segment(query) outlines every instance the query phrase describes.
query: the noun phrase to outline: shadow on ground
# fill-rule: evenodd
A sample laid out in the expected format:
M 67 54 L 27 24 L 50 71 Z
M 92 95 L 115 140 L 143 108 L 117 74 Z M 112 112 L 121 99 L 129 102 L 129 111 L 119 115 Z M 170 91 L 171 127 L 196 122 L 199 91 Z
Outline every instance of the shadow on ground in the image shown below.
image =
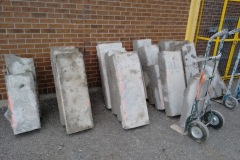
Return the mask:
M 94 123 L 94 128 L 86 131 L 71 135 L 67 135 L 64 128 L 60 124 L 56 99 L 53 99 L 41 102 L 42 114 L 42 129 L 16 136 L 14 136 L 9 122 L 3 117 L 4 109 L 0 110 L 0 160 L 231 160 L 240 160 L 240 109 L 239 107 L 232 111 L 224 108 L 220 105 L 213 102 L 213 106 L 224 114 L 226 121 L 225 127 L 217 131 L 210 128 L 210 138 L 205 144 L 199 144 L 193 141 L 187 136 L 183 136 L 170 129 L 170 125 L 178 122 L 178 117 L 173 118 L 169 118 L 162 112 L 155 110 L 153 106 L 148 106 L 150 120 L 150 124 L 146 126 L 130 130 L 126 130 L 122 129 L 121 124 L 110 110 L 105 109 L 101 92 L 90 93 L 92 106 Z

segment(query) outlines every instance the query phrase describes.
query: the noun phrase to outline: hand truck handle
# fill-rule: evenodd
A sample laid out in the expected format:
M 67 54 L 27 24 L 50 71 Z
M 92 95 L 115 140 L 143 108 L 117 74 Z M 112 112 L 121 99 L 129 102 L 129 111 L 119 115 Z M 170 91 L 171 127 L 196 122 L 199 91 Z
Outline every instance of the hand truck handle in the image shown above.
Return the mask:
M 235 28 L 237 29 L 234 29 L 226 33 L 222 38 L 219 45 L 218 53 L 216 58 L 219 59 L 220 59 L 222 55 L 222 51 L 224 43 L 224 42 L 227 36 L 228 37 L 230 35 L 232 35 L 238 32 L 240 32 L 240 28 Z
M 208 59 L 212 44 L 212 43 L 215 38 L 223 36 L 220 43 L 219 47 L 220 48 L 221 48 L 220 46 L 223 46 L 224 41 L 227 35 L 228 31 L 229 30 L 225 29 L 220 32 L 216 33 L 211 37 L 210 38 L 207 44 L 205 55 L 205 60 L 207 61 Z M 217 53 L 220 53 L 221 49 L 217 51 L 219 52 Z

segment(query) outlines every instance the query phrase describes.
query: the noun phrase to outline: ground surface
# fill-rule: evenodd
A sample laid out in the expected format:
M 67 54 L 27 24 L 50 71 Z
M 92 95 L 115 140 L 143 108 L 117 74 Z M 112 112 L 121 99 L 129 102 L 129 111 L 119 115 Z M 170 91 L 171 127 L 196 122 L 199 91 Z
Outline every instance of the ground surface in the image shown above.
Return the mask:
M 226 122 L 224 127 L 217 131 L 210 128 L 210 138 L 205 144 L 199 144 L 190 139 L 188 136 L 183 136 L 172 130 L 169 126 L 178 121 L 178 118 L 169 118 L 162 112 L 157 111 L 152 106 L 148 106 L 150 119 L 150 124 L 144 127 L 130 130 L 126 130 L 122 129 L 121 125 L 111 111 L 104 108 L 102 95 L 100 92 L 91 93 L 91 100 L 95 127 L 93 129 L 75 134 L 71 135 L 67 135 L 64 128 L 60 124 L 56 100 L 54 99 L 41 103 L 42 111 L 42 128 L 36 131 L 16 136 L 14 136 L 12 130 L 8 121 L 4 118 L 3 114 L 5 109 L 0 109 L 0 160 L 96 160 L 183 160 L 240 160 L 240 106 L 233 111 L 228 110 L 224 108 L 219 104 L 213 103 L 215 107 L 225 115 Z

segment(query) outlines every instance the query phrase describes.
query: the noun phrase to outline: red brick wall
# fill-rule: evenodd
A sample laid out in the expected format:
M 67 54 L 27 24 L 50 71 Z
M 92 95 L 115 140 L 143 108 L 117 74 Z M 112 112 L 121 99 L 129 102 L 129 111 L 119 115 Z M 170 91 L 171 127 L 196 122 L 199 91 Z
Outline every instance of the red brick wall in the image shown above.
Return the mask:
M 164 39 L 184 39 L 190 4 L 190 0 L 98 0 L 15 0 L 0 0 L 0 68 L 2 72 L 5 67 L 3 54 L 15 54 L 24 57 L 30 57 L 34 58 L 36 67 L 39 91 L 41 93 L 50 93 L 55 91 L 54 86 L 49 54 L 51 46 L 61 46 L 74 45 L 84 52 L 85 61 L 89 87 L 97 86 L 101 85 L 97 59 L 96 54 L 96 46 L 98 42 L 108 42 L 119 41 L 123 42 L 124 46 L 128 51 L 132 50 L 132 39 L 150 38 L 155 42 Z M 6 99 L 6 93 L 3 74 L 0 72 L 0 99 Z

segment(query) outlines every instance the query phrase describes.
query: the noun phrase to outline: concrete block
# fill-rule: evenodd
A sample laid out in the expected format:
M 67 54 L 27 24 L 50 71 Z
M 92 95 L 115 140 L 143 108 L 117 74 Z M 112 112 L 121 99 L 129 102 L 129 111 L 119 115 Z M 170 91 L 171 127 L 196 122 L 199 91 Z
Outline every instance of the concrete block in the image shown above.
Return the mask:
M 150 39 L 143 39 L 139 40 L 133 40 L 133 51 L 138 51 L 139 48 L 143 46 L 153 45 L 152 44 L 152 40 Z
M 110 95 L 111 105 L 112 108 L 111 109 L 113 114 L 117 115 L 119 121 L 123 120 L 121 118 L 120 110 L 119 106 L 121 105 L 120 98 L 121 100 L 120 92 L 118 86 L 116 85 L 117 81 L 116 76 L 116 70 L 114 69 L 113 56 L 115 54 L 123 54 L 123 52 L 114 51 L 110 51 L 106 54 L 105 55 L 105 59 L 107 74 L 109 86 Z
M 184 92 L 184 97 L 183 104 L 181 112 L 181 116 L 179 121 L 178 123 L 180 127 L 185 128 L 186 126 L 186 121 L 187 119 L 191 114 L 192 109 L 195 99 L 199 85 L 201 76 L 199 72 L 198 74 L 190 78 L 189 83 L 187 87 Z M 205 77 L 202 81 L 201 79 L 201 85 L 199 93 L 199 95 L 198 99 L 200 99 L 206 96 L 207 91 L 208 87 L 207 87 L 209 79 L 209 77 L 206 73 L 204 76 Z M 199 101 L 198 103 L 198 107 L 199 111 L 203 108 L 204 102 L 205 101 Z
M 109 109 L 111 109 L 111 101 L 109 91 L 109 84 L 107 75 L 105 59 L 105 54 L 112 50 L 116 51 L 120 51 L 121 52 L 125 51 L 125 48 L 122 47 L 122 43 L 109 43 L 107 44 L 99 44 L 96 46 L 97 50 L 97 54 L 98 58 L 100 71 L 102 84 L 103 88 L 105 103 L 106 107 Z
M 33 58 L 23 58 L 16 56 L 12 54 L 6 54 L 5 56 L 4 54 L 5 61 L 7 68 L 8 75 L 9 74 L 18 74 L 25 73 L 29 72 L 32 73 L 34 80 L 35 82 L 36 80 L 36 73 L 35 69 L 34 62 Z
M 173 116 L 180 115 L 183 102 L 183 95 L 185 87 L 185 81 L 184 72 L 183 68 L 182 61 L 181 51 L 160 51 L 159 56 L 159 64 L 162 86 L 164 103 L 165 109 L 167 116 Z
M 214 76 L 212 80 L 211 84 L 209 88 L 209 94 L 210 98 L 218 98 L 223 96 L 227 92 L 227 88 L 224 81 L 223 81 L 219 72 L 217 68 L 216 67 L 214 74 Z M 210 62 L 210 60 L 207 64 L 207 66 L 205 68 L 206 73 L 210 75 L 212 74 L 213 68 L 213 63 Z
M 159 41 L 158 46 L 159 44 L 159 50 L 162 51 L 180 51 L 182 48 L 184 44 L 189 43 L 186 41 L 181 41 L 167 40 L 169 41 L 163 40 L 165 41 Z
M 157 65 L 158 63 L 158 56 L 159 50 L 158 46 L 154 45 L 149 45 L 147 46 L 143 46 L 138 49 L 138 53 L 140 60 L 142 66 L 146 66 Z
M 34 81 L 32 73 L 27 72 L 29 73 L 25 73 L 10 75 L 5 75 L 6 86 L 7 90 L 8 98 L 8 107 L 9 111 L 8 114 L 14 134 L 15 135 L 30 131 L 41 128 L 40 122 L 39 107 Z
M 218 98 L 223 96 L 227 92 L 227 88 L 224 81 L 223 81 L 219 72 L 217 68 L 215 68 L 215 70 L 211 84 L 209 88 L 209 94 L 210 98 Z M 208 75 L 212 75 L 214 65 L 213 61 L 208 61 L 206 67 L 205 66 L 205 71 Z M 200 59 L 198 63 L 200 69 L 201 67 L 202 69 L 202 64 L 204 60 L 204 58 Z M 218 66 L 217 64 L 216 66 Z
M 197 60 L 197 56 L 194 44 L 193 42 L 189 43 L 185 43 L 182 47 L 182 49 L 183 63 L 185 68 L 185 72 L 186 84 L 188 84 L 190 78 L 194 76 L 199 73 L 199 70 Z
M 142 79 L 143 79 L 141 71 L 141 67 L 140 63 L 139 58 L 136 52 L 126 52 L 128 53 L 120 54 L 117 53 L 112 56 L 113 60 L 114 69 L 116 74 L 114 75 L 115 77 L 116 82 L 112 83 L 116 84 L 119 89 L 120 94 L 120 106 L 118 106 L 121 116 L 122 121 L 122 126 L 124 129 L 128 129 L 146 125 L 149 123 L 149 119 L 148 115 L 147 106 L 145 99 L 144 91 L 144 87 Z
M 63 115 L 67 133 L 70 134 L 89 129 L 93 127 L 93 122 L 91 108 L 90 100 L 88 90 L 87 82 L 84 63 L 83 56 L 77 49 L 71 48 L 65 49 L 58 51 L 61 53 L 55 54 L 55 63 L 56 77 L 59 85 L 59 89 L 60 93 L 59 92 L 60 97 L 56 97 L 61 100 Z
M 143 67 L 143 71 L 147 74 L 145 81 L 149 81 L 149 82 L 146 87 L 147 89 L 147 93 L 150 105 L 151 104 L 155 104 L 155 108 L 161 110 L 165 109 L 164 108 L 163 97 L 162 92 L 162 88 L 161 84 L 159 67 L 158 62 L 158 56 L 159 50 L 158 46 L 154 45 L 150 45 L 146 46 L 143 46 L 138 49 L 138 53 L 141 63 L 141 64 Z
M 190 78 L 198 73 L 199 73 L 199 68 L 198 68 L 196 51 L 194 45 L 194 43 L 186 41 L 160 41 L 159 44 L 159 50 L 162 51 L 180 51 L 182 52 L 183 64 L 185 72 L 185 79 L 187 85 Z
M 154 100 L 155 108 L 159 110 L 163 110 L 165 109 L 164 104 L 162 88 L 162 85 L 160 75 L 159 65 L 151 65 L 153 66 L 148 66 L 148 74 L 150 78 L 150 85 L 152 88 L 152 95 Z
M 63 104 L 61 92 L 61 85 L 59 79 L 59 70 L 57 69 L 56 62 L 56 58 L 58 54 L 67 53 L 71 53 L 75 51 L 77 49 L 73 46 L 68 46 L 70 47 L 52 47 L 51 50 L 50 56 L 51 60 L 51 64 L 53 73 L 55 86 L 56 94 L 58 105 L 60 119 L 61 125 L 65 126 L 65 122 L 63 110 Z

